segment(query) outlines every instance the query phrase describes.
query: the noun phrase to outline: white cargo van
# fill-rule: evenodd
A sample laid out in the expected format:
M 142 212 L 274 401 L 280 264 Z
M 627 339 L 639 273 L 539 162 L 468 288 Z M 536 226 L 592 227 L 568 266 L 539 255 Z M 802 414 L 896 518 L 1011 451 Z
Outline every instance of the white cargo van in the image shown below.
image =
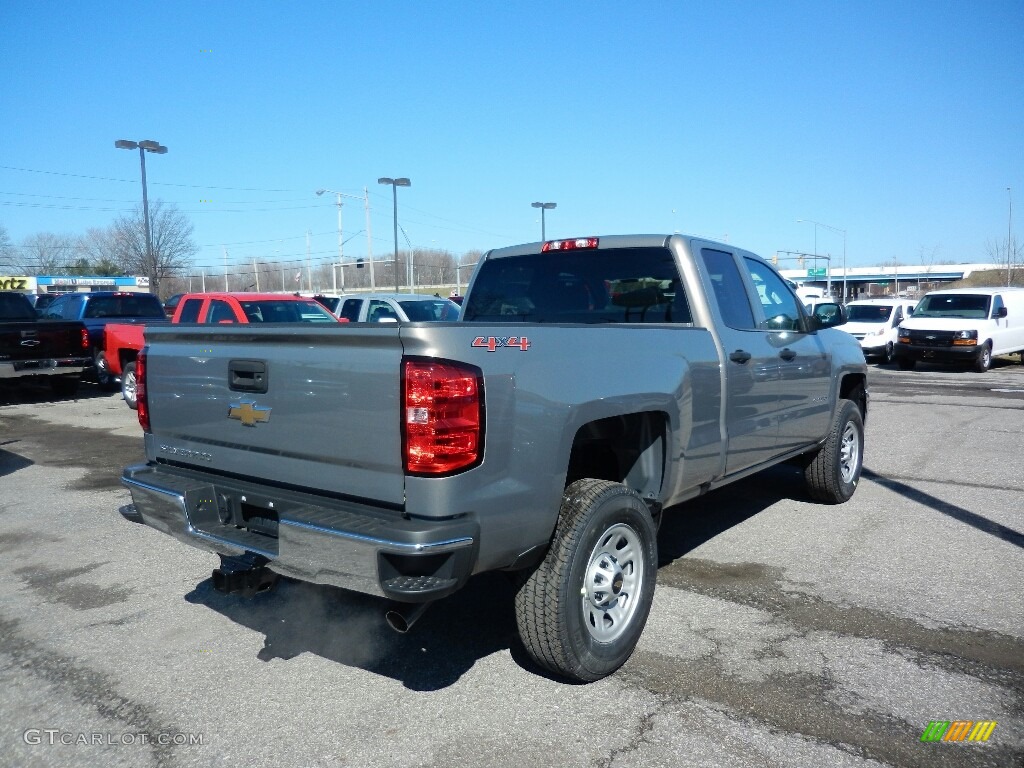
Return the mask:
M 884 362 L 890 362 L 893 358 L 893 352 L 897 337 L 897 329 L 901 322 L 913 312 L 916 301 L 904 298 L 893 298 L 859 299 L 846 304 L 848 322 L 840 328 L 854 336 L 860 343 L 866 357 L 878 357 Z
M 1024 288 L 965 288 L 934 291 L 926 294 L 917 305 L 913 315 L 900 324 L 894 353 L 901 369 L 912 369 L 919 360 L 931 362 L 958 362 L 970 364 L 976 371 L 983 372 L 990 368 L 993 355 L 1024 352 Z

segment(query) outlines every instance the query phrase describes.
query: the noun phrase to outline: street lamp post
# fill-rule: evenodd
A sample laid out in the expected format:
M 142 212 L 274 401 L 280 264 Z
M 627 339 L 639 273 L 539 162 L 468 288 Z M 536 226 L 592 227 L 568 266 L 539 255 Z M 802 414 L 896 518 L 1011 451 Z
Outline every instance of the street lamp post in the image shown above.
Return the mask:
M 530 207 L 538 208 L 541 210 L 542 218 L 542 242 L 546 241 L 545 220 L 545 210 L 553 209 L 557 207 L 557 203 L 553 202 L 533 202 Z
M 391 185 L 393 190 L 393 214 L 394 236 L 394 259 L 395 289 L 397 294 L 399 289 L 398 266 L 397 256 L 398 238 L 397 209 L 397 186 L 407 187 L 411 186 L 410 178 L 398 178 L 382 177 L 378 179 L 378 183 L 382 184 Z
M 842 302 L 845 303 L 847 298 L 847 266 L 846 262 L 847 238 L 847 230 L 811 220 L 799 219 L 796 223 L 811 223 L 815 225 L 815 254 L 817 254 L 817 227 L 820 226 L 833 231 L 841 233 L 843 237 L 843 293 Z M 831 282 L 829 279 L 829 288 Z
M 153 257 L 151 238 L 151 233 L 148 203 L 145 158 L 145 152 L 152 152 L 158 154 L 163 154 L 167 153 L 167 148 L 152 140 L 143 140 L 138 142 L 127 140 L 115 140 L 115 148 L 131 150 L 138 149 L 140 155 L 144 216 L 144 227 L 146 242 L 146 267 L 150 283 L 150 290 L 158 289 L 157 272 Z

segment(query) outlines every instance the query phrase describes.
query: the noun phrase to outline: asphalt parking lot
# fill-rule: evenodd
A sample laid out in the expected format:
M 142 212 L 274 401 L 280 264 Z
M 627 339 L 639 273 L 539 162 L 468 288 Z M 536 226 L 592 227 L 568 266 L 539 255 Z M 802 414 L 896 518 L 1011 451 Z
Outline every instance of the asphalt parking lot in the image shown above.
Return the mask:
M 128 524 L 116 510 L 130 498 L 118 481 L 122 466 L 142 459 L 140 428 L 120 398 L 85 386 L 76 401 L 50 401 L 45 395 L 0 399 L 0 727 L 0 764 L 14 766 L 599 766 L 1007 766 L 1024 764 L 1024 368 L 1008 357 L 984 375 L 924 366 L 910 372 L 872 365 L 865 471 L 853 501 L 835 508 L 810 502 L 794 469 L 778 467 L 669 511 L 659 537 L 660 561 L 655 605 L 638 650 L 619 673 L 592 685 L 566 685 L 539 672 L 517 645 L 508 579 L 489 574 L 431 609 L 407 636 L 387 630 L 379 602 L 338 590 L 290 582 L 251 600 L 213 592 L 209 575 L 217 560 L 146 527 Z M 995 721 L 987 742 L 921 742 L 930 721 Z

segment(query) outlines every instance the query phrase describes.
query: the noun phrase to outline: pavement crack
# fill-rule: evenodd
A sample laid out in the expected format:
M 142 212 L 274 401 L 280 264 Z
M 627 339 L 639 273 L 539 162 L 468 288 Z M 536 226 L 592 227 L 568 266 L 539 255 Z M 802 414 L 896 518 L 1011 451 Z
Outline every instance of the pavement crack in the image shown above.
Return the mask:
M 624 747 L 613 749 L 606 758 L 600 760 L 595 764 L 596 768 L 612 768 L 617 758 L 621 756 L 637 752 L 653 731 L 656 718 L 663 710 L 668 700 L 668 696 L 656 696 L 657 704 L 652 711 L 645 713 L 639 720 L 634 728 L 629 741 Z
M 174 761 L 174 745 L 159 743 L 159 735 L 182 733 L 171 723 L 163 722 L 150 707 L 132 700 L 118 691 L 116 682 L 111 676 L 80 665 L 74 658 L 46 649 L 19 632 L 19 621 L 0 616 L 0 654 L 9 657 L 15 666 L 63 691 L 75 701 L 94 710 L 104 718 L 119 722 L 135 733 L 149 734 L 147 744 L 158 768 L 172 768 Z

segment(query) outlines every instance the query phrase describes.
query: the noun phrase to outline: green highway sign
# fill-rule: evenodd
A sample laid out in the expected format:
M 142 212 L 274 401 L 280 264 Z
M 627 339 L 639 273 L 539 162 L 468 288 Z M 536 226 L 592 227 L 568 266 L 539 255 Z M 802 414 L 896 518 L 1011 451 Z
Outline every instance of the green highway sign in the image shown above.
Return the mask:
M 807 271 L 807 277 L 827 277 L 827 268 L 808 268 Z

